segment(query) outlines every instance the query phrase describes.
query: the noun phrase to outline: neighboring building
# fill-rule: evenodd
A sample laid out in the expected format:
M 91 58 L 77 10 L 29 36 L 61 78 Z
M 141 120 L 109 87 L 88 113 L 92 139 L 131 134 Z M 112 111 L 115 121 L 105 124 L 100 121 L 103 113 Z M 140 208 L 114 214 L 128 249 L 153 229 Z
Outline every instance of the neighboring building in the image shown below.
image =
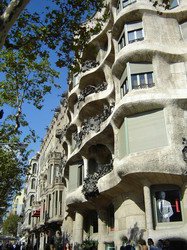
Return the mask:
M 22 189 L 19 195 L 16 196 L 12 203 L 11 213 L 19 216 L 23 216 L 24 204 L 24 189 Z
M 37 188 L 36 184 L 37 180 L 38 164 L 38 159 L 39 155 L 37 153 L 36 157 L 33 157 L 30 162 L 30 167 L 27 178 L 26 183 L 24 201 L 24 221 L 22 225 L 22 231 L 24 235 L 24 240 L 26 239 L 27 243 L 29 240 L 33 240 L 34 235 L 32 235 L 32 229 L 34 225 L 34 220 L 32 220 L 33 207 L 35 199 L 36 193 L 36 188 Z
M 98 241 L 98 249 L 119 249 L 122 243 L 122 239 L 126 236 L 135 242 L 141 237 L 147 240 L 150 236 L 156 242 L 160 239 L 171 239 L 173 246 L 180 243 L 180 249 L 186 249 L 183 241 L 187 239 L 187 178 L 186 173 L 187 151 L 187 130 L 187 0 L 171 0 L 171 10 L 164 10 L 161 16 L 149 0 L 108 1 L 108 9 L 111 14 L 100 33 L 92 38 L 82 54 L 83 63 L 81 72 L 70 78 L 68 95 L 57 111 L 40 150 L 38 159 L 37 192 L 35 191 L 36 202 L 41 202 L 38 220 L 31 229 L 34 233 L 39 232 L 40 240 L 40 249 L 44 249 L 46 238 L 45 232 L 50 228 L 53 233 L 61 227 L 64 237 L 74 246 L 80 244 L 88 237 Z

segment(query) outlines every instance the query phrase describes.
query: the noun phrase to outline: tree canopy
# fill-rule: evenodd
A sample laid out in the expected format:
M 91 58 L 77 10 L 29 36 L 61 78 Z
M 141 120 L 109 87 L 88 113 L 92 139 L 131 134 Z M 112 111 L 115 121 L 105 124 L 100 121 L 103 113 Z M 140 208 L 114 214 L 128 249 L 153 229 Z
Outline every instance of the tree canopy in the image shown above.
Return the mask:
M 1 74 L 0 87 L 0 158 L 1 162 L 0 167 L 1 177 L 0 181 L 1 203 L 7 205 L 10 199 L 20 187 L 21 177 L 25 173 L 24 169 L 28 164 L 27 160 L 28 154 L 26 147 L 32 140 L 36 140 L 35 132 L 29 128 L 29 133 L 23 136 L 23 127 L 30 127 L 23 111 L 23 105 L 26 103 L 33 105 L 38 109 L 42 108 L 44 98 L 46 93 L 50 93 L 51 89 L 55 87 L 60 88 L 54 81 L 59 75 L 56 69 L 62 70 L 63 67 L 71 68 L 75 59 L 80 54 L 76 52 L 84 46 L 89 38 L 91 32 L 95 30 L 87 31 L 83 23 L 91 17 L 95 11 L 100 9 L 103 4 L 103 0 L 94 0 L 90 1 L 86 0 L 46 0 L 44 7 L 34 11 L 26 7 L 30 0 L 3 0 L 0 4 L 0 70 Z M 51 63 L 51 52 L 56 53 L 56 68 Z M 7 107 L 12 111 L 7 113 Z M 19 146 L 24 144 L 24 148 Z
M 18 222 L 22 220 L 21 219 L 18 215 L 13 214 L 9 214 L 9 215 L 5 221 L 3 223 L 3 234 L 12 236 L 16 237 L 17 236 Z

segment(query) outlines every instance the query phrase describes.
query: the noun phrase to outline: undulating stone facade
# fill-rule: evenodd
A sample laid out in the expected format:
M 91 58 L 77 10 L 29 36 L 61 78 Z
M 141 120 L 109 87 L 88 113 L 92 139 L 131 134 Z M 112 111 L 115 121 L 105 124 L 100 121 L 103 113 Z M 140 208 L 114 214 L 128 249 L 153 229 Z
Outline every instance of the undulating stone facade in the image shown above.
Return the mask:
M 81 244 L 87 238 L 98 241 L 98 250 L 114 248 L 119 249 L 125 236 L 135 244 L 140 237 L 146 240 L 150 237 L 156 242 L 160 239 L 169 239 L 173 245 L 180 244 L 181 249 L 185 249 L 185 240 L 187 240 L 187 140 L 187 135 L 187 0 L 172 0 L 170 10 L 161 9 L 163 13 L 158 13 L 152 2 L 148 0 L 111 0 L 106 4 L 109 16 L 101 31 L 91 39 L 82 54 L 83 65 L 80 72 L 70 77 L 68 92 L 57 111 L 42 146 L 38 162 L 38 184 L 37 199 L 41 204 L 39 222 L 35 225 L 40 239 L 40 250 L 45 241 L 45 229 L 50 228 L 54 231 L 60 228 L 65 238 L 75 247 Z

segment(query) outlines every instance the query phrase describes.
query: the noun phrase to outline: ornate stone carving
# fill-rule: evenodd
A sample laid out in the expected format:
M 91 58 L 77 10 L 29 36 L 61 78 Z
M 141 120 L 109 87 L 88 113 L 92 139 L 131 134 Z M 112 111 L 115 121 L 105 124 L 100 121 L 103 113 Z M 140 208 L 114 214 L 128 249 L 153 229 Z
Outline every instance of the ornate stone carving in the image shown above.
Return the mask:
M 68 125 L 65 125 L 67 126 L 63 126 L 65 127 L 61 129 L 57 129 L 56 132 L 55 137 L 59 139 L 60 143 L 62 139 L 66 134 L 68 127 Z
M 108 173 L 113 169 L 113 161 L 111 160 L 112 161 L 108 164 L 98 164 L 98 170 L 93 174 L 88 174 L 86 178 L 84 180 L 82 191 L 82 192 L 87 200 L 89 200 L 91 198 L 95 197 L 99 195 L 99 192 L 97 184 L 99 179 Z
M 60 141 L 62 133 L 62 129 L 57 129 L 56 132 L 55 137 L 59 139 Z

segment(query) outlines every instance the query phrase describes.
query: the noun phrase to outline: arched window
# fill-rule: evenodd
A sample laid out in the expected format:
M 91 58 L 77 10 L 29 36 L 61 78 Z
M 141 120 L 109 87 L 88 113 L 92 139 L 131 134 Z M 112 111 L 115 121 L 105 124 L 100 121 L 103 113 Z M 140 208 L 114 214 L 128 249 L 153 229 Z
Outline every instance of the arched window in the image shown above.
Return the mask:
M 31 182 L 31 189 L 35 189 L 36 181 L 34 177 Z

